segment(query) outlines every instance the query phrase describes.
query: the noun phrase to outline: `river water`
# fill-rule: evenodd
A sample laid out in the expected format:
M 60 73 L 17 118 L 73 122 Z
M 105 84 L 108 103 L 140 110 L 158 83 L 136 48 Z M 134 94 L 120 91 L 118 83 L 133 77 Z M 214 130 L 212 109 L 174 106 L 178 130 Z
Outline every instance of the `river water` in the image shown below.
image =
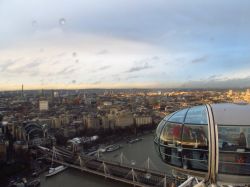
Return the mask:
M 119 144 L 123 146 L 122 148 L 113 152 L 103 154 L 102 157 L 107 160 L 110 160 L 119 162 L 121 157 L 120 155 L 121 153 L 124 155 L 122 161 L 127 164 L 133 165 L 137 167 L 148 167 L 147 159 L 150 158 L 149 165 L 150 168 L 153 169 L 168 173 L 170 173 L 170 169 L 164 164 L 158 156 L 154 148 L 153 138 L 153 134 L 150 134 L 143 136 L 143 140 L 133 144 L 129 144 L 125 142 L 119 142 Z M 41 187 L 80 187 L 84 186 L 95 187 L 118 187 L 116 186 L 123 187 L 131 186 L 122 183 L 118 183 L 101 177 L 85 173 L 78 170 L 68 169 L 63 172 L 51 177 L 46 179 L 43 174 L 41 177 Z

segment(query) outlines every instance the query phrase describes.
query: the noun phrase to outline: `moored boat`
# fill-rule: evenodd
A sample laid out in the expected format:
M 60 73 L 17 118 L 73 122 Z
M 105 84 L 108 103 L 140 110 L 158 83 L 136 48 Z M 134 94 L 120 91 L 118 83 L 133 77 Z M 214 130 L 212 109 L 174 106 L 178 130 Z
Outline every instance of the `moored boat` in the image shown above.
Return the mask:
M 142 140 L 142 138 L 134 138 L 136 139 L 129 140 L 126 142 L 132 144 L 138 142 Z
M 27 186 L 30 187 L 36 187 L 40 186 L 40 179 L 38 178 L 33 180 L 32 180 L 28 182 Z
M 65 166 L 61 166 L 63 165 L 53 168 L 50 168 L 48 174 L 47 173 L 46 177 L 49 177 L 54 175 L 65 170 L 66 169 L 68 168 Z
M 65 170 L 66 168 L 67 170 L 67 167 L 62 165 L 61 166 L 53 167 L 52 166 L 53 166 L 54 158 L 55 156 L 56 158 L 56 154 L 55 149 L 53 146 L 52 158 L 51 167 L 50 166 L 49 171 L 47 175 L 44 176 L 49 177 L 54 175 Z
M 106 148 L 106 152 L 112 152 L 117 150 L 121 148 L 121 145 L 112 145 Z

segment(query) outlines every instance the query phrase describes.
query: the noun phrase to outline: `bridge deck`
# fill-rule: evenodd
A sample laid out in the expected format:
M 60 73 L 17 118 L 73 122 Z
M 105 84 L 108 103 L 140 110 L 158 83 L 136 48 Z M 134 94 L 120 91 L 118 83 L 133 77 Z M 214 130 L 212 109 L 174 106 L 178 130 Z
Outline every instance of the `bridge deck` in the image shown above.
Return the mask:
M 89 173 L 105 177 L 105 178 L 114 180 L 129 184 L 136 186 L 142 186 L 147 187 L 151 186 L 164 187 L 170 187 L 174 186 L 175 182 L 173 177 L 169 176 L 162 172 L 157 171 L 144 168 L 132 167 L 128 165 L 122 164 L 115 162 L 107 161 L 93 157 L 87 156 L 80 156 L 77 158 L 72 155 L 71 160 L 69 157 L 69 152 L 65 152 L 65 158 L 63 155 L 63 151 L 64 150 L 60 149 L 57 159 L 53 159 L 54 162 L 76 169 Z M 42 151 L 47 155 L 46 159 L 51 160 L 52 158 L 53 152 L 50 150 Z
M 66 163 L 58 160 L 53 160 L 58 163 L 75 169 L 79 169 L 80 170 L 88 173 L 97 175 L 102 176 L 108 179 L 111 179 L 116 181 L 125 183 L 137 186 L 150 187 L 149 185 L 143 184 L 140 183 L 135 181 L 131 181 L 131 180 L 119 177 L 114 176 L 109 174 L 104 174 L 106 173 L 96 171 L 91 169 L 89 169 L 85 167 L 78 166 L 73 164 Z

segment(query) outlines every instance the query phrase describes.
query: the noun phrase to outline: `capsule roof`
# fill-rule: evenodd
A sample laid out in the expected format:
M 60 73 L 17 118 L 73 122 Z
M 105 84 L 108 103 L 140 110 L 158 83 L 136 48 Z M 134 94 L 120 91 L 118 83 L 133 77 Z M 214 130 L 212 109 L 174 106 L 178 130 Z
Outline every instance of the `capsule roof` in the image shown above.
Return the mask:
M 249 104 L 245 105 L 241 104 L 225 103 L 221 104 L 213 104 L 211 105 L 214 117 L 214 121 L 216 124 L 225 125 L 240 125 L 238 126 L 245 125 L 250 125 L 250 106 Z

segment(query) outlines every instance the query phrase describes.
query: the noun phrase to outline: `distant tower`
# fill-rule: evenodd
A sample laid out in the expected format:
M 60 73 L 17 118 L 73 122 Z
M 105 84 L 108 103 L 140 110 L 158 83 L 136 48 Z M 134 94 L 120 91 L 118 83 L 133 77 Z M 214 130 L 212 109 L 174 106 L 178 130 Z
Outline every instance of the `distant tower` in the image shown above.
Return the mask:
M 42 97 L 45 97 L 45 93 L 43 89 L 42 88 L 41 93 Z
M 54 97 L 54 93 L 55 93 L 53 89 L 51 91 L 51 98 L 53 101 Z
M 22 83 L 22 89 L 21 96 L 24 97 L 24 87 Z
M 3 115 L 0 111 L 0 136 L 3 132 L 3 126 L 2 125 Z

